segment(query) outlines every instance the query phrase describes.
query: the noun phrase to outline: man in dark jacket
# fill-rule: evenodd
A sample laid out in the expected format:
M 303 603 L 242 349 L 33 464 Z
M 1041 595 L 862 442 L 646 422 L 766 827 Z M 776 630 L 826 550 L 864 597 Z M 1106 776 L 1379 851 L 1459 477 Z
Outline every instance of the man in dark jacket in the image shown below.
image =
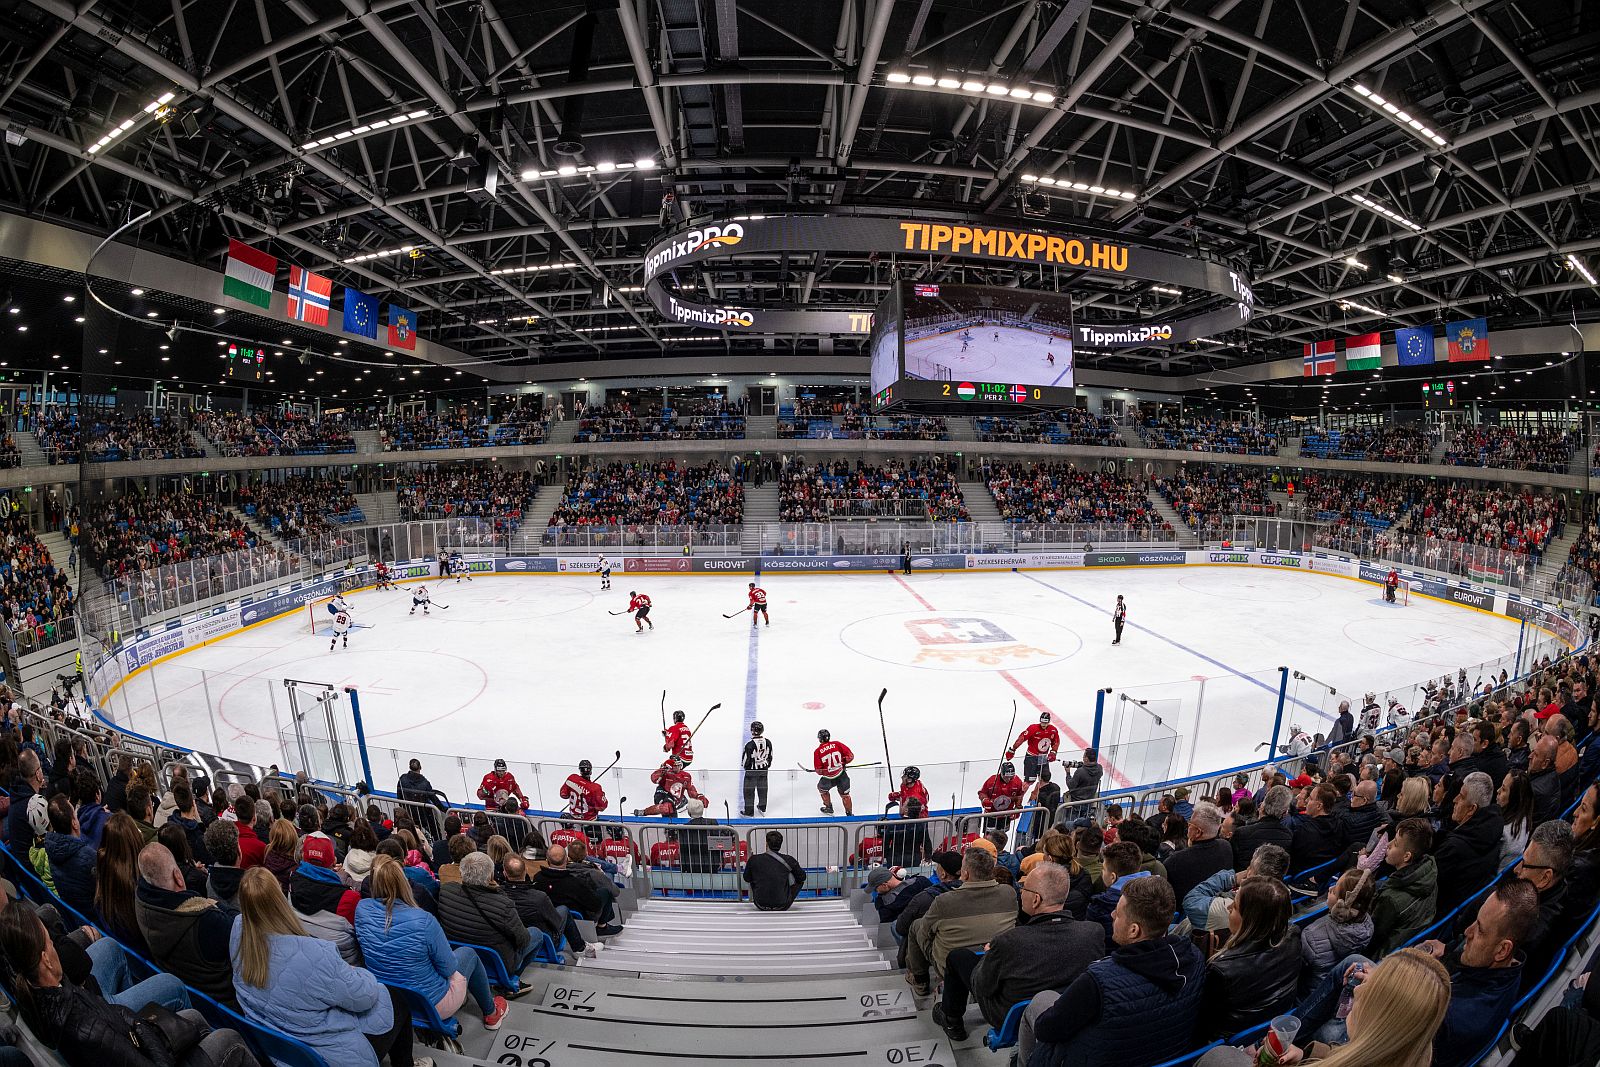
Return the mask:
M 229 945 L 233 923 L 238 911 L 190 891 L 171 852 L 158 842 L 145 845 L 138 857 L 139 880 L 135 902 L 137 920 L 156 965 L 234 1010 L 240 1010 L 235 996 Z
M 1279 785 L 1267 790 L 1261 802 L 1261 817 L 1236 829 L 1230 843 L 1233 853 L 1233 865 L 1236 872 L 1247 869 L 1256 849 L 1265 844 L 1277 845 L 1287 851 L 1291 846 L 1293 832 L 1285 822 L 1293 803 L 1293 792 L 1286 786 Z
M 591 921 L 598 921 L 603 902 L 598 890 L 585 872 L 575 871 L 569 867 L 566 847 L 553 844 L 547 851 L 545 867 L 536 873 L 533 882 L 535 887 L 548 895 L 554 905 L 563 906 Z
M 1330 784 L 1322 783 L 1312 789 L 1304 814 L 1294 820 L 1292 828 L 1293 834 L 1290 847 L 1292 873 L 1297 874 L 1325 864 L 1335 859 L 1341 852 L 1344 842 L 1339 822 L 1331 812 L 1337 803 L 1338 794 Z
M 1438 910 L 1441 914 L 1453 909 L 1493 880 L 1499 868 L 1498 860 L 1504 819 L 1495 801 L 1495 789 L 1486 772 L 1476 771 L 1466 776 L 1452 803 L 1448 832 L 1433 850 L 1439 879 Z
M 1340 812 L 1338 816 L 1340 834 L 1348 850 L 1356 850 L 1365 846 L 1373 831 L 1385 822 L 1384 817 L 1377 805 L 1378 782 L 1370 780 L 1364 780 L 1356 783 L 1351 792 L 1349 807 Z
M 1098 762 L 1098 751 L 1093 747 L 1084 749 L 1082 764 L 1074 771 L 1068 783 L 1067 792 L 1068 800 L 1073 802 L 1092 800 L 1098 796 L 1104 770 Z
M 1423 941 L 1418 947 L 1447 963 L 1451 979 L 1451 998 L 1445 1018 L 1434 1039 L 1434 1067 L 1459 1067 L 1474 1062 L 1518 998 L 1525 967 L 1520 947 L 1536 922 L 1538 906 L 1536 890 L 1521 879 L 1507 879 L 1483 900 L 1472 923 L 1457 944 L 1448 948 L 1438 940 Z
M 924 812 L 920 801 L 913 798 L 905 802 L 903 818 L 879 825 L 879 833 L 882 843 L 884 863 L 890 867 L 919 866 L 933 850 L 926 822 L 910 820 L 923 820 Z
M 1336 720 L 1330 729 L 1326 743 L 1326 747 L 1330 748 L 1352 739 L 1355 731 L 1355 721 L 1348 699 L 1340 702 Z
M 462 824 L 459 815 L 452 814 L 445 817 L 443 826 L 444 834 L 433 842 L 431 853 L 431 866 L 436 873 L 445 866 L 457 862 L 450 852 L 449 841 L 463 833 Z
M 207 826 L 204 834 L 205 844 L 214 862 L 208 871 L 207 896 L 236 909 L 239 887 L 244 871 L 239 865 L 239 833 L 237 824 L 230 820 L 218 819 Z
M 509 974 L 517 975 L 538 944 L 512 902 L 493 882 L 493 862 L 486 853 L 472 852 L 460 860 L 461 881 L 441 883 L 438 901 L 438 918 L 448 938 L 452 941 L 491 948 L 500 956 Z
M 133 760 L 131 755 L 124 753 L 119 755 L 115 771 L 107 785 L 103 797 L 104 807 L 113 814 L 125 809 L 126 791 L 130 782 Z
M 1437 887 L 1437 864 L 1428 852 L 1432 845 L 1433 833 L 1427 819 L 1411 818 L 1398 823 L 1385 860 L 1395 870 L 1382 885 L 1375 899 L 1372 911 L 1373 932 L 1369 955 L 1376 960 L 1400 947 L 1434 920 L 1436 913 Z
M 1176 903 L 1167 880 L 1151 875 L 1128 882 L 1113 914 L 1114 952 L 1091 965 L 1059 994 L 1050 989 L 1037 994 L 1024 1014 L 1018 1041 L 1021 1061 L 1034 1067 L 1079 1064 L 1152 1063 L 1170 1059 L 1192 1047 L 1203 982 L 1204 960 L 1188 939 L 1166 934 Z
M 724 831 L 714 831 L 697 828 L 718 825 L 717 820 L 704 816 L 704 803 L 697 798 L 691 798 L 686 804 L 687 825 L 679 831 L 680 859 L 681 871 L 692 873 L 709 874 L 720 871 L 723 865 L 723 855 L 720 849 L 712 847 L 714 838 L 719 844 L 724 838 Z
M 1232 868 L 1234 857 L 1231 843 L 1219 836 L 1224 816 L 1215 805 L 1203 802 L 1196 807 L 1188 823 L 1188 846 L 1171 853 L 1164 862 L 1168 881 L 1177 899 L 1181 900 L 1188 892 L 1215 873 Z
M 759 911 L 787 911 L 805 885 L 806 873 L 794 857 L 781 852 L 783 837 L 780 832 L 773 830 L 766 833 L 766 853 L 749 859 L 742 877 L 751 887 L 751 901 Z
M 555 905 L 548 894 L 538 889 L 527 877 L 525 860 L 514 854 L 503 859 L 501 888 L 516 909 L 520 919 L 531 931 L 536 930 L 547 934 L 558 944 L 564 934 L 574 953 L 591 956 L 581 932 L 572 918 L 568 908 Z
M 933 1009 L 933 1018 L 955 1042 L 967 1039 L 965 1019 L 969 989 L 975 997 L 984 1018 L 992 1027 L 1000 1027 L 1011 1006 L 1044 990 L 1066 988 L 1090 964 L 1104 955 L 1104 935 L 1098 925 L 1073 919 L 1063 908 L 1072 884 L 1068 869 L 1049 862 L 1036 864 L 1024 878 L 1021 887 L 1021 907 L 1027 918 L 1016 926 L 995 936 L 982 957 L 969 948 L 954 949 L 947 957 L 942 999 Z
M 906 954 L 906 945 L 910 935 L 910 927 L 916 920 L 924 916 L 936 898 L 960 885 L 961 853 L 953 851 L 936 852 L 932 858 L 934 866 L 934 879 L 928 887 L 908 901 L 893 925 L 899 947 L 899 966 L 905 966 Z
M 1555 766 L 1555 760 L 1560 742 L 1554 735 L 1541 735 L 1532 745 L 1528 764 L 1529 784 L 1534 796 L 1534 809 L 1532 821 L 1535 827 L 1560 815 L 1561 801 L 1559 776 Z
M 898 868 L 880 866 L 868 871 L 867 884 L 872 894 L 872 902 L 880 923 L 892 926 L 912 900 L 924 890 L 933 885 L 932 880 L 922 874 L 903 879 L 905 872 Z
M 30 749 L 24 749 L 19 756 L 17 776 L 9 786 L 11 799 L 6 826 L 6 843 L 13 856 L 19 857 L 25 862 L 35 835 L 27 817 L 28 801 L 45 787 L 45 775 L 38 754 Z
M 50 861 L 50 869 L 56 892 L 66 904 L 85 917 L 94 917 L 95 875 L 96 850 L 82 837 L 75 810 L 65 795 L 58 795 L 48 804 L 50 830 L 44 837 L 44 847 Z

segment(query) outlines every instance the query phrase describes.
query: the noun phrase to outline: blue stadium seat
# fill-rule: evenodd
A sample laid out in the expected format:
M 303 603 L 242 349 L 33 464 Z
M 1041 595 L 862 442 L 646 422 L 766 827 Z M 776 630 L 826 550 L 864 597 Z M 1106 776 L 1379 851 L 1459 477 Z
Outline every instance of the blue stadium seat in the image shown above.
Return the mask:
M 999 1028 L 990 1028 L 984 1040 L 985 1047 L 992 1051 L 998 1051 L 1016 1045 L 1022 1015 L 1032 1000 L 1025 1000 L 1012 1005 Z

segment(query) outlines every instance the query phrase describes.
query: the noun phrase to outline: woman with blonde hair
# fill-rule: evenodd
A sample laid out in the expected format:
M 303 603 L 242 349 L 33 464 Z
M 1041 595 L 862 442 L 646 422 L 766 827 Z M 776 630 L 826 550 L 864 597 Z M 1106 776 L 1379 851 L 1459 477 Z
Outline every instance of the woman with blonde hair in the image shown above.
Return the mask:
M 1280 1062 L 1285 1067 L 1301 1063 L 1315 1063 L 1322 1067 L 1429 1067 L 1433 1059 L 1433 1041 L 1449 1006 L 1451 987 L 1448 971 L 1436 958 L 1419 949 L 1404 949 L 1393 953 L 1366 972 L 1354 989 L 1352 1007 L 1345 1021 L 1349 1040 L 1335 1048 L 1314 1040 L 1290 1048 Z M 1223 1046 L 1204 1055 L 1195 1067 L 1251 1067 L 1257 1062 L 1256 1051 Z
M 332 942 L 308 936 L 271 873 L 259 867 L 245 871 L 239 888 L 239 916 L 235 919 L 230 941 L 236 996 L 247 1019 L 292 1035 L 318 1051 L 327 1063 L 350 1067 L 375 1067 L 386 1054 L 394 1067 L 431 1067 L 432 1060 L 413 1060 L 411 1014 L 401 994 L 382 985 L 369 971 L 346 964 Z
M 497 834 L 491 836 L 486 843 L 484 850 L 493 863 L 494 876 L 497 881 L 503 876 L 503 860 L 514 851 L 510 843 L 504 836 Z
M 291 877 L 298 863 L 299 839 L 294 823 L 280 817 L 271 823 L 263 865 L 278 881 L 284 893 L 288 893 Z
M 488 1030 L 498 1029 L 505 1018 L 506 998 L 493 995 L 483 963 L 472 947 L 451 948 L 439 920 L 416 905 L 409 880 L 400 862 L 382 852 L 375 857 L 367 885 L 370 896 L 357 904 L 355 928 L 367 969 L 383 981 L 413 989 L 433 1003 L 442 1019 L 452 1018 L 470 996 L 478 1004 Z M 521 992 L 533 988 L 523 984 Z

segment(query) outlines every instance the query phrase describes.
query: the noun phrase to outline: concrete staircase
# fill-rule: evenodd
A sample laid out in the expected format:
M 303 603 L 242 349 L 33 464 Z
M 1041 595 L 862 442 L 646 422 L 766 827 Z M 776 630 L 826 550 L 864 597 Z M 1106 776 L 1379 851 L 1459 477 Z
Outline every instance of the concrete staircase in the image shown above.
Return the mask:
M 777 417 L 773 415 L 748 415 L 746 419 L 746 440 L 775 440 L 777 436 Z
M 538 487 L 531 502 L 524 510 L 524 520 L 511 540 L 510 555 L 539 555 L 543 534 L 553 513 L 564 497 L 564 488 L 560 485 Z
M 977 440 L 975 421 L 972 417 L 957 416 L 945 418 L 950 432 L 950 442 L 965 441 L 969 442 Z M 969 500 L 969 511 L 971 506 Z
M 188 437 L 192 445 L 203 452 L 207 457 L 220 455 L 220 451 L 197 430 L 188 431 Z
M 1155 510 L 1172 527 L 1181 549 L 1199 549 L 1200 539 L 1158 491 L 1152 489 L 1147 492 L 1147 496 Z
M 399 508 L 396 495 L 393 491 L 376 492 L 355 494 L 355 498 L 368 524 L 395 522 L 399 521 Z
M 382 451 L 382 444 L 379 430 L 373 429 L 351 430 L 351 436 L 355 444 L 355 452 L 360 453 L 377 453 Z
M 1303 438 L 1298 437 L 1283 438 L 1277 450 L 1278 457 L 1284 459 L 1293 459 L 1301 457 Z
M 1548 587 L 1567 562 L 1571 546 L 1582 528 L 1581 522 L 1569 521 L 1562 535 L 1551 540 L 1546 546 L 1540 562 L 1532 575 L 1536 583 Z
M 1123 443 L 1132 448 L 1142 448 L 1146 447 L 1145 443 L 1139 435 L 1136 427 L 1126 424 L 1117 424 L 1116 429 L 1119 436 Z
M 571 444 L 574 440 L 578 425 L 578 420 L 574 419 L 559 421 L 551 421 L 549 433 L 545 443 L 554 445 Z
M 229 507 L 224 509 L 239 518 L 249 528 L 257 532 L 259 544 L 273 544 L 279 540 L 267 523 L 245 513 L 241 508 Z
M 747 556 L 759 555 L 761 550 L 761 531 L 764 525 L 779 522 L 779 490 L 776 482 L 769 482 L 759 487 L 747 486 L 745 490 L 743 510 L 743 537 L 740 550 Z
M 30 431 L 20 431 L 13 434 L 14 441 L 21 457 L 21 464 L 25 467 L 39 467 L 48 465 L 48 459 L 44 451 L 40 446 L 36 435 Z
M 1441 439 L 1434 445 L 1430 453 L 1428 462 L 1434 464 L 1442 464 L 1447 448 L 1448 442 L 1445 435 L 1441 435 Z
M 102 584 L 97 576 L 86 567 L 82 576 L 78 574 L 77 569 L 71 565 L 73 561 L 72 547 L 68 538 L 57 530 L 45 530 L 38 534 L 39 540 L 44 544 L 57 568 L 65 572 L 72 581 L 73 586 L 81 593 L 85 583 L 96 589 Z
M 1002 523 L 1003 519 L 989 490 L 983 482 L 971 481 L 959 483 L 962 496 L 972 521 L 982 523 Z

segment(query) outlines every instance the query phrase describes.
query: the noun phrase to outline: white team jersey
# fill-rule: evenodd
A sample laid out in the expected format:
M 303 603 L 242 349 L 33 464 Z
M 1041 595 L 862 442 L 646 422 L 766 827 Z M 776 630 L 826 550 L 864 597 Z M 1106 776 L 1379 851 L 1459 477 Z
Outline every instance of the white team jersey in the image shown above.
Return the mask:
M 420 604 L 429 602 L 430 596 L 428 589 L 425 585 L 419 585 L 413 588 L 413 600 L 414 604 Z
M 335 614 L 347 614 L 352 610 L 342 595 L 336 595 L 329 605 Z
M 343 635 L 349 633 L 351 626 L 350 616 L 346 613 L 341 611 L 334 616 L 333 625 L 333 633 L 336 635 Z
M 608 560 L 602 559 L 598 565 L 599 574 L 603 577 L 609 577 L 611 573 L 612 568 L 611 564 Z

